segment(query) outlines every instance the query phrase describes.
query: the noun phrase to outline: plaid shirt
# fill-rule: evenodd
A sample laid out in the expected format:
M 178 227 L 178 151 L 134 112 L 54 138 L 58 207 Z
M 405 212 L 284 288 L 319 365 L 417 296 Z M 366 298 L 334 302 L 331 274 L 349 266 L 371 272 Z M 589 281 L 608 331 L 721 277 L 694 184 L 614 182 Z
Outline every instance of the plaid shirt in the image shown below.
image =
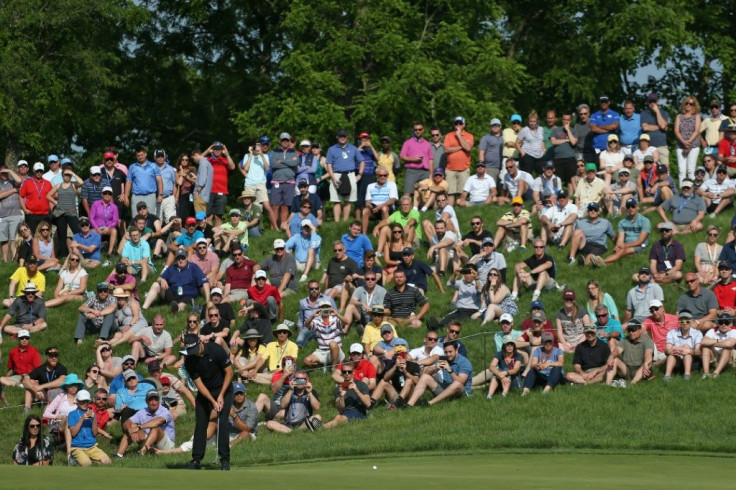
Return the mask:
M 97 311 L 101 311 L 110 306 L 116 304 L 116 298 L 109 294 L 108 293 L 107 300 L 102 301 L 98 295 L 96 295 L 92 298 L 86 301 L 84 305 L 89 308 Z M 101 326 L 104 320 L 104 317 L 98 317 L 92 320 L 97 326 Z

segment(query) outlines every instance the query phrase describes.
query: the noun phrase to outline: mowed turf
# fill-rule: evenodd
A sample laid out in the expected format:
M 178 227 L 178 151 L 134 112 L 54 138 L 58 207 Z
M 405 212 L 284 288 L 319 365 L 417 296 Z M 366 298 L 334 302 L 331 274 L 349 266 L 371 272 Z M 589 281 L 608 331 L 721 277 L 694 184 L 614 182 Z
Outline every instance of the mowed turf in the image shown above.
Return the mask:
M 640 453 L 608 454 L 578 452 L 568 453 L 540 453 L 508 452 L 501 449 L 502 453 L 427 455 L 416 456 L 390 455 L 368 459 L 356 459 L 248 467 L 234 467 L 230 473 L 223 473 L 211 466 L 211 470 L 204 469 L 197 472 L 180 469 L 139 469 L 134 471 L 135 488 L 161 488 L 161 484 L 182 488 L 194 488 L 198 485 L 219 486 L 245 484 L 250 488 L 265 488 L 278 482 L 278 486 L 296 483 L 300 489 L 353 488 L 403 488 L 410 483 L 412 488 L 520 488 L 530 486 L 535 489 L 606 488 L 699 488 L 730 488 L 734 478 L 733 470 L 734 458 L 703 454 Z M 102 480 L 105 488 L 130 488 L 132 469 L 114 468 L 94 468 L 87 470 L 65 467 L 34 468 L 6 467 L 3 473 L 3 488 L 38 489 L 49 481 L 72 481 L 76 489 L 99 489 Z

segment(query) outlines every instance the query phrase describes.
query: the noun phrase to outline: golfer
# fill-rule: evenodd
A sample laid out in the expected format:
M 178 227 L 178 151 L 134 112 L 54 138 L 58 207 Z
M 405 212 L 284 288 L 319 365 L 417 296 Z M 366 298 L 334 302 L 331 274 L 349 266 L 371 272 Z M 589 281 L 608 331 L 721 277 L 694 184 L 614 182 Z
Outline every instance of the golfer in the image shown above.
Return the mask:
M 194 435 L 194 443 L 192 451 L 192 459 L 187 468 L 192 469 L 199 469 L 206 450 L 207 427 L 210 422 L 211 417 L 215 416 L 217 427 L 217 452 L 219 456 L 221 470 L 230 470 L 230 453 L 228 431 L 228 419 L 233 400 L 233 393 L 231 382 L 233 375 L 233 370 L 229 356 L 220 346 L 213 342 L 202 343 L 197 334 L 185 334 L 184 339 L 186 351 L 185 367 L 198 390 L 195 406 L 196 419 Z

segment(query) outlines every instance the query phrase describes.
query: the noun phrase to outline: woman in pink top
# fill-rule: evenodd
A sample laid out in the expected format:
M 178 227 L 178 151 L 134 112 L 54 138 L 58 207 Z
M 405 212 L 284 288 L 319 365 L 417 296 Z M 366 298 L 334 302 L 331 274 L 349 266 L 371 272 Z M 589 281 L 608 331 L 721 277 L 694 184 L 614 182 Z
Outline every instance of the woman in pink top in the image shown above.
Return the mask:
M 119 219 L 118 208 L 112 201 L 113 197 L 113 191 L 111 187 L 107 186 L 102 189 L 102 199 L 94 202 L 90 210 L 90 214 L 89 218 L 93 229 L 102 236 L 108 238 L 108 256 L 112 255 L 117 241 L 117 224 Z

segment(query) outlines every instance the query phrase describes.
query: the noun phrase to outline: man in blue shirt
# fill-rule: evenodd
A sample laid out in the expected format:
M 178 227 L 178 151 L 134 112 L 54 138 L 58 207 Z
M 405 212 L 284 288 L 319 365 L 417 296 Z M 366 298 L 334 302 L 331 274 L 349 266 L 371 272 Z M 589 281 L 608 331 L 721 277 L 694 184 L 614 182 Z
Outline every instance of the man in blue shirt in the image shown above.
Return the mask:
M 101 259 L 101 237 L 98 233 L 91 230 L 89 218 L 82 216 L 79 220 L 80 232 L 73 235 L 71 244 L 70 251 L 79 255 L 83 258 L 81 265 L 86 268 L 94 268 L 100 265 Z
M 147 151 L 143 148 L 136 149 L 136 162 L 130 166 L 125 189 L 126 200 L 125 205 L 130 206 L 131 202 L 145 201 L 148 209 L 157 209 L 158 205 L 162 202 L 163 190 L 163 182 L 158 167 L 147 159 Z
M 605 258 L 603 265 L 612 263 L 624 257 L 645 251 L 648 247 L 651 230 L 651 222 L 639 212 L 638 201 L 632 197 L 626 201 L 626 210 L 627 216 L 618 223 L 618 230 L 613 254 Z
M 165 150 L 161 149 L 154 150 L 154 159 L 162 181 L 163 189 L 162 199 L 156 213 L 163 223 L 168 223 L 170 219 L 176 216 L 176 202 L 174 197 L 174 193 L 176 182 L 176 170 L 169 163 Z
M 365 235 L 361 233 L 361 222 L 356 220 L 350 224 L 349 233 L 344 234 L 341 238 L 342 243 L 345 245 L 345 252 L 348 257 L 352 259 L 361 267 L 363 267 L 363 258 L 366 250 L 373 250 L 372 244 L 369 238 Z
M 189 255 L 196 253 L 196 241 L 201 238 L 205 238 L 203 233 L 197 226 L 197 221 L 195 217 L 186 217 L 185 224 L 186 231 L 180 234 L 176 239 L 171 242 L 169 253 L 165 264 L 167 267 L 174 263 L 175 255 L 179 250 L 183 250 Z
M 327 170 L 330 177 L 330 201 L 334 203 L 334 218 L 337 223 L 348 220 L 351 213 L 351 203 L 356 202 L 358 193 L 358 182 L 362 177 L 365 165 L 360 150 L 348 142 L 347 130 L 339 130 L 337 134 L 337 143 L 329 148 L 326 157 Z M 343 179 L 347 179 L 347 185 Z M 343 208 L 343 200 L 346 201 Z
M 626 154 L 631 155 L 638 147 L 639 137 L 641 133 L 641 126 L 640 115 L 635 112 L 635 107 L 633 101 L 627 100 L 624 104 L 623 114 L 620 118 L 620 141 L 621 147 Z
M 607 251 L 607 242 L 606 238 L 613 240 L 615 235 L 611 224 L 608 220 L 599 217 L 600 213 L 600 205 L 596 202 L 592 202 L 587 204 L 587 217 L 576 222 L 571 242 L 570 257 L 570 263 L 573 263 L 573 259 L 579 251 L 578 262 L 581 265 L 588 265 L 592 264 L 598 267 L 603 267 L 606 265 L 601 256 Z
M 292 236 L 285 244 L 285 248 L 293 253 L 296 261 L 298 271 L 302 272 L 300 282 L 306 282 L 309 274 L 313 267 L 319 270 L 320 266 L 319 260 L 321 247 L 321 237 L 314 231 L 314 224 L 305 218 L 301 223 L 301 232 Z
M 210 291 L 208 279 L 197 265 L 187 262 L 188 255 L 185 249 L 180 249 L 175 254 L 176 263 L 165 269 L 159 278 L 151 287 L 142 305 L 142 309 L 148 309 L 157 298 L 164 299 L 170 306 L 173 314 L 183 311 L 187 303 L 193 304 L 194 300 L 200 296 L 200 292 L 204 294 L 206 303 L 210 301 Z
M 613 134 L 617 134 L 620 122 L 620 117 L 618 113 L 610 109 L 610 98 L 606 95 L 599 96 L 600 110 L 592 114 L 589 122 L 590 130 L 594 135 L 593 140 L 594 149 L 599 153 L 607 148 L 608 135 Z
M 468 396 L 472 394 L 471 383 L 473 375 L 473 368 L 471 362 L 459 353 L 455 342 L 446 342 L 443 347 L 445 354 L 437 364 L 442 381 L 438 383 L 433 374 L 426 372 L 422 374 L 407 404 L 414 407 L 428 388 L 435 396 L 427 404 L 433 405 L 442 401 L 464 395 Z

